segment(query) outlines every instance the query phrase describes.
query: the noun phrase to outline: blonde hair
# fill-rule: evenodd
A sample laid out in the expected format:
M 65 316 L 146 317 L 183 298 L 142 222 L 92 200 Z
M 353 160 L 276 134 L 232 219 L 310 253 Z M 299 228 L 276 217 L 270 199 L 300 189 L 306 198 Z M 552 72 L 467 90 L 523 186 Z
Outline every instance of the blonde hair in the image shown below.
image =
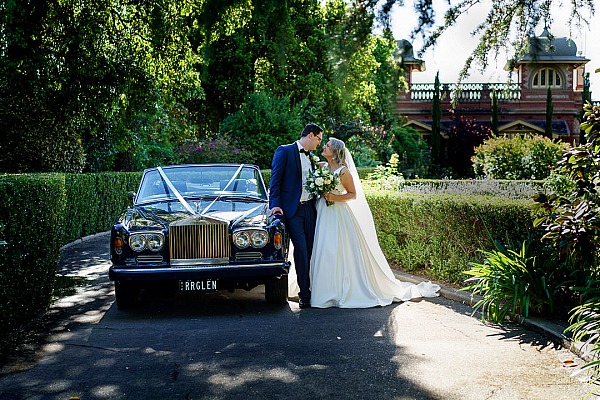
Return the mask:
M 333 154 L 333 160 L 338 164 L 342 165 L 346 165 L 345 154 L 345 144 L 342 140 L 332 137 L 330 137 L 331 146 Z

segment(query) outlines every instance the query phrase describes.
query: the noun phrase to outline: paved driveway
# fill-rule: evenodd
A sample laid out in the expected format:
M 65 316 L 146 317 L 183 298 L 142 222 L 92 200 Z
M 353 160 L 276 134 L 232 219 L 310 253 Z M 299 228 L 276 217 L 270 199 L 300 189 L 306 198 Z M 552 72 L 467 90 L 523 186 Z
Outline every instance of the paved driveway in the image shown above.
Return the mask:
M 579 360 L 566 350 L 556 348 L 544 337 L 517 326 L 497 327 L 483 324 L 471 315 L 468 307 L 444 298 L 400 303 L 386 307 L 361 310 L 335 309 L 299 309 L 295 301 L 283 306 L 266 305 L 262 287 L 249 292 L 222 293 L 213 295 L 180 297 L 169 293 L 157 293 L 136 310 L 121 313 L 113 303 L 112 285 L 106 278 L 108 252 L 107 237 L 103 236 L 71 247 L 63 253 L 63 263 L 69 273 L 87 277 L 90 282 L 75 295 L 62 299 L 50 311 L 56 316 L 50 336 L 37 351 L 24 352 L 4 367 L 0 379 L 0 399 L 69 399 L 72 395 L 84 399 L 305 399 L 324 398 L 347 399 L 581 399 L 592 387 L 570 376 Z

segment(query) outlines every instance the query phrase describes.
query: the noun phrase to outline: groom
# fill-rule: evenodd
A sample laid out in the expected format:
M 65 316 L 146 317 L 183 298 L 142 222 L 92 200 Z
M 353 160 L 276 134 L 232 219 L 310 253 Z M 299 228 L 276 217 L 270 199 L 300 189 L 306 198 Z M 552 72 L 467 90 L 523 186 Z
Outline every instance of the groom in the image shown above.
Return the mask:
M 309 170 L 313 169 L 310 152 L 316 149 L 323 137 L 323 129 L 318 125 L 310 123 L 305 126 L 300 139 L 293 143 L 278 147 L 273 157 L 270 182 L 270 215 L 282 215 L 284 220 L 294 248 L 294 264 L 297 275 L 297 281 L 300 289 L 299 296 L 299 303 L 300 309 L 310 307 L 310 281 L 309 268 L 314 238 L 316 218 L 316 206 L 315 201 L 305 188 L 305 185 Z

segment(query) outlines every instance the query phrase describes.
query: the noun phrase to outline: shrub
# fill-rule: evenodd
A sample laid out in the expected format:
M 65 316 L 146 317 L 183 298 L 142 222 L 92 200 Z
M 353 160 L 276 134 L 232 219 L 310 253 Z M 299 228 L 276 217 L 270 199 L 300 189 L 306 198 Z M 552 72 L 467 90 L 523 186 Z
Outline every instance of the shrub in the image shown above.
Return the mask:
M 547 138 L 537 135 L 530 138 L 524 138 L 517 136 L 513 138 L 503 137 L 497 137 L 486 140 L 483 144 L 475 148 L 475 154 L 472 159 L 476 176 L 494 179 L 546 179 L 561 157 L 562 151 L 568 148 L 568 144 L 560 142 L 554 142 Z
M 528 199 L 537 193 L 543 187 L 544 181 L 524 181 L 506 180 L 478 179 L 458 180 L 443 179 L 439 180 L 406 180 L 400 190 L 407 193 L 426 194 L 438 194 L 442 193 L 447 194 L 500 197 L 514 199 Z
M 584 107 L 584 121 L 580 126 L 585 135 L 586 143 L 565 151 L 559 163 L 559 172 L 561 176 L 568 177 L 561 191 L 541 193 L 533 198 L 536 202 L 535 209 L 546 214 L 536 220 L 536 225 L 543 227 L 545 232 L 543 239 L 553 246 L 565 262 L 572 266 L 572 273 L 589 282 L 597 283 L 600 273 L 599 264 L 600 228 L 598 221 L 600 217 L 600 197 L 598 193 L 598 182 L 600 182 L 600 171 L 597 167 L 600 163 L 600 108 L 587 103 Z M 597 287 L 582 285 L 584 294 L 593 295 L 591 299 L 575 309 L 570 320 L 571 324 L 567 330 L 573 332 L 575 338 L 586 340 L 592 349 L 593 361 L 587 364 L 584 368 L 592 369 L 592 377 L 596 382 L 600 377 L 599 361 L 600 338 L 598 331 L 600 320 L 598 293 Z
M 241 148 L 237 140 L 233 138 L 230 134 L 213 134 L 203 141 L 194 143 L 187 143 L 181 146 L 178 150 L 179 156 L 183 163 L 197 164 L 208 163 L 240 163 L 249 162 L 248 160 L 252 159 L 252 154 L 248 151 Z
M 107 173 L 65 174 L 65 194 L 69 202 L 68 215 L 64 215 L 62 245 L 82 237 L 110 229 L 117 218 L 126 208 L 132 204 L 132 197 L 131 192 L 137 191 L 141 177 L 141 173 L 129 172 L 105 172 Z
M 399 158 L 397 154 L 393 154 L 388 162 L 385 166 L 377 166 L 372 173 L 368 175 L 366 185 L 370 186 L 374 185 L 382 189 L 391 190 L 398 190 L 403 186 L 405 181 L 403 176 L 398 170 L 398 166 Z
M 292 142 L 300 137 L 301 131 L 304 126 L 300 119 L 301 111 L 299 107 L 292 107 L 288 97 L 278 98 L 264 92 L 252 94 L 248 96 L 243 107 L 238 111 L 226 118 L 221 124 L 220 131 L 224 134 L 228 134 L 236 140 L 241 149 L 247 151 L 250 155 L 244 162 L 255 164 L 262 168 L 269 168 L 276 148 L 280 145 Z
M 53 289 L 54 279 L 60 257 L 59 249 L 63 235 L 62 224 L 66 209 L 65 182 L 63 175 L 37 175 L 6 175 L 0 177 L 0 223 L 4 224 L 3 239 L 8 243 L 0 251 L 0 331 L 3 335 L 0 339 L 0 359 L 25 334 L 27 326 L 37 314 L 43 311 L 48 306 Z
M 538 237 L 542 235 L 534 230 L 530 201 L 478 196 L 435 194 L 425 196 L 417 194 L 404 193 L 376 190 L 371 190 L 366 193 L 373 216 L 383 251 L 390 262 L 408 271 L 412 271 L 439 280 L 454 284 L 461 285 L 464 279 L 464 273 L 470 262 L 482 262 L 480 249 L 489 250 L 494 248 L 493 238 L 498 238 L 504 243 L 523 241 L 531 235 Z
M 472 269 L 465 273 L 471 277 L 466 280 L 471 283 L 463 289 L 484 296 L 474 306 L 475 311 L 481 309 L 483 321 L 488 320 L 498 323 L 504 321 L 508 316 L 513 317 L 519 315 L 527 318 L 532 310 L 536 314 L 552 314 L 554 310 L 554 293 L 561 283 L 556 283 L 555 274 L 559 270 L 554 262 L 535 254 L 533 240 L 524 241 L 515 249 L 508 248 L 496 242 L 496 249 L 482 252 L 485 258 L 483 263 L 471 263 Z

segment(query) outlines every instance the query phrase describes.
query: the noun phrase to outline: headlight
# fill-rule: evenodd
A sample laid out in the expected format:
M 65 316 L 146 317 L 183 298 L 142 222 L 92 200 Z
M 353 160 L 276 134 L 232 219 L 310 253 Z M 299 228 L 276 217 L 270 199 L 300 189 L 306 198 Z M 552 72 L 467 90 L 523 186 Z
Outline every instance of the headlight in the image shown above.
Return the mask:
M 255 231 L 251 233 L 250 240 L 253 247 L 257 248 L 261 248 L 265 246 L 268 242 L 269 237 L 266 231 Z
M 145 245 L 145 241 L 143 235 L 131 235 L 129 239 L 129 245 L 132 250 L 137 252 L 141 252 L 144 249 Z
M 164 235 L 157 233 L 151 233 L 147 234 L 135 234 L 130 236 L 129 241 L 129 245 L 132 250 L 136 252 L 140 252 L 146 249 L 156 252 L 162 249 L 164 242 Z
M 164 242 L 164 236 L 161 234 L 148 234 L 150 235 L 146 235 L 146 247 L 150 250 L 156 252 L 162 249 Z
M 246 248 L 250 246 L 250 238 L 247 232 L 245 231 L 238 231 L 233 234 L 233 241 L 236 247 L 242 249 Z
M 240 249 L 244 249 L 250 246 L 257 248 L 261 248 L 265 246 L 269 241 L 268 233 L 264 230 L 244 229 L 245 230 L 240 230 L 233 233 L 233 241 L 235 246 Z

